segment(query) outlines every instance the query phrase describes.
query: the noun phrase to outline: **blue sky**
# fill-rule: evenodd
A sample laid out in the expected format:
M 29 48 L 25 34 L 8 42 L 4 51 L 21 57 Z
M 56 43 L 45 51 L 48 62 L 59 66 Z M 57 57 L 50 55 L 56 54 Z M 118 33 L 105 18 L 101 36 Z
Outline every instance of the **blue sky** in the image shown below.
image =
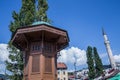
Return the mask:
M 75 47 L 80 49 L 81 50 L 86 50 L 88 45 L 97 47 L 98 51 L 98 52 L 101 56 L 105 54 L 106 54 L 106 49 L 104 45 L 104 42 L 102 34 L 102 27 L 104 27 L 110 41 L 113 53 L 113 55 L 119 55 L 120 53 L 120 44 L 119 46 L 120 38 L 119 36 L 120 32 L 120 0 L 73 0 L 48 0 L 49 5 L 49 9 L 47 13 L 49 18 L 53 21 L 52 25 L 67 30 L 69 34 L 70 40 L 70 44 L 67 50 L 72 48 L 70 47 Z M 9 28 L 10 21 L 12 20 L 12 11 L 14 10 L 18 13 L 21 6 L 21 0 L 7 1 L 9 0 L 1 0 L 0 3 L 0 29 L 1 27 L 0 36 L 0 44 L 7 44 L 10 39 L 11 35 Z M 106 55 L 104 58 L 102 58 L 104 64 L 108 64 L 107 57 Z M 77 68 L 78 69 L 85 67 L 87 67 L 83 65 L 82 65 Z M 71 65 L 69 67 L 73 68 Z M 69 66 L 69 63 L 68 64 Z

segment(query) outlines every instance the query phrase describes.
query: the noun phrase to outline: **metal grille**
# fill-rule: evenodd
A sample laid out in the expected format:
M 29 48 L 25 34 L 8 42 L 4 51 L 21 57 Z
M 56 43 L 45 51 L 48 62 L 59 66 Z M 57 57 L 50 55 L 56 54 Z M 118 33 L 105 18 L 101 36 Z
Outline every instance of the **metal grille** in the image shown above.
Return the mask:
M 41 52 L 42 51 L 41 42 L 33 42 L 31 45 L 31 52 Z
M 47 53 L 51 53 L 53 51 L 52 48 L 52 44 L 50 43 L 45 42 L 44 47 L 44 52 Z
M 33 55 L 32 58 L 32 72 L 39 72 L 40 70 L 40 64 L 39 66 L 40 62 L 40 56 L 38 55 Z
M 46 57 L 45 60 L 45 72 L 52 72 L 52 61 L 51 57 Z

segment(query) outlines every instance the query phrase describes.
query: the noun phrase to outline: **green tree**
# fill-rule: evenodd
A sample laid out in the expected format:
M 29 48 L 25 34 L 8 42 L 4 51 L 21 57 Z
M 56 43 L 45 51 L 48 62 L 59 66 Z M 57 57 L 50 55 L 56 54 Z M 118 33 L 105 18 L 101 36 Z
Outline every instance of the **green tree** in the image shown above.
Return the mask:
M 20 26 L 26 26 L 30 25 L 34 22 L 35 18 L 35 10 L 36 12 L 35 4 L 35 0 L 22 0 L 22 6 L 20 10 L 20 24 L 21 22 Z
M 48 18 L 47 13 L 46 13 L 49 7 L 48 8 L 48 4 L 46 0 L 38 0 L 38 4 L 36 14 L 36 20 L 39 21 L 49 22 L 50 24 L 50 20 Z
M 23 61 L 21 52 L 16 49 L 11 43 L 11 41 L 9 41 L 8 49 L 10 54 L 9 55 L 9 59 L 12 61 L 6 61 L 6 66 L 7 70 L 11 72 L 13 74 L 9 75 L 9 79 L 12 80 L 22 80 L 23 74 Z M 13 35 L 15 31 L 19 26 L 20 28 L 20 23 L 19 18 L 20 20 L 19 14 L 14 11 L 13 12 L 12 16 L 14 20 L 14 21 L 10 23 L 10 30 L 12 34 Z
M 19 13 L 16 13 L 14 10 L 12 14 L 13 20 L 13 22 L 12 20 L 9 26 L 9 28 L 12 34 L 13 35 L 16 29 L 20 27 L 32 24 L 34 22 L 35 16 L 34 18 L 35 12 L 35 0 L 22 0 L 22 6 Z M 24 66 L 23 59 L 23 55 L 21 51 L 20 51 L 11 44 L 11 40 L 10 39 L 8 47 L 9 53 L 10 53 L 9 58 L 11 61 L 6 61 L 6 69 L 11 72 L 11 75 L 9 75 L 9 79 L 12 80 L 22 80 L 23 78 L 23 64 Z
M 90 46 L 89 45 L 86 52 L 87 60 L 88 68 L 89 70 L 88 75 L 90 79 L 94 79 L 95 77 L 95 72 L 94 63 L 92 51 L 92 47 Z
M 95 46 L 93 49 L 94 56 L 95 66 L 96 72 L 96 76 L 100 76 L 103 72 L 103 65 L 101 60 L 98 54 L 97 49 Z

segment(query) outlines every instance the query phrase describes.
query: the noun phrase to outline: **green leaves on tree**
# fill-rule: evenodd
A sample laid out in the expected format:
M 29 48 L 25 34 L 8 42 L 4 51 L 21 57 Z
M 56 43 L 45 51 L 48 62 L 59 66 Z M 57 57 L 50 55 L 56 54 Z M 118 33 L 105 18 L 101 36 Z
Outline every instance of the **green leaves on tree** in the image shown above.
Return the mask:
M 89 70 L 88 75 L 90 79 L 94 79 L 96 77 L 101 76 L 99 75 L 103 74 L 103 65 L 101 60 L 98 54 L 97 50 L 98 49 L 94 47 L 93 49 L 91 46 L 88 46 L 86 53 L 87 59 L 88 68 Z

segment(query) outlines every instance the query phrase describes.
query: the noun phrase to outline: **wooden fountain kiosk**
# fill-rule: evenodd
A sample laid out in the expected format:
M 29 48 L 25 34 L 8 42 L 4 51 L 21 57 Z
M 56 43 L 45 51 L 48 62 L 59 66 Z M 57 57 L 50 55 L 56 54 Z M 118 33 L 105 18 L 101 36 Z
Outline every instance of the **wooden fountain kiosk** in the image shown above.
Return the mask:
M 24 56 L 24 80 L 57 80 L 57 69 L 56 71 L 57 63 L 57 53 L 61 50 L 68 46 L 69 42 L 69 39 L 67 31 L 59 28 L 54 27 L 49 24 L 45 22 L 38 21 L 38 22 L 33 23 L 32 26 L 29 26 L 18 28 L 14 34 L 11 40 L 13 45 L 17 48 L 21 50 L 23 52 Z

